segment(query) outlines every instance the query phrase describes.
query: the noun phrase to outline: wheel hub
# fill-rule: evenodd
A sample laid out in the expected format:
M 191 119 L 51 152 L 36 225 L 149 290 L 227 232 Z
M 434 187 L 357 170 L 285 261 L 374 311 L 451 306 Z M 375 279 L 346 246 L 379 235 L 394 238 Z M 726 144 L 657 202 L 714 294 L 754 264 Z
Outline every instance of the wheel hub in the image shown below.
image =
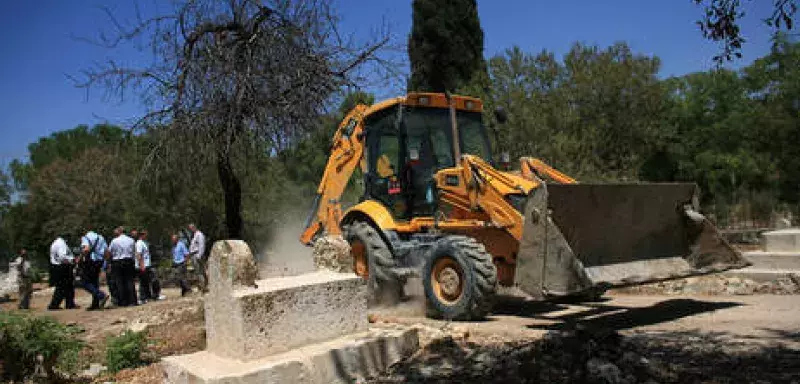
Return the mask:
M 455 269 L 450 267 L 445 267 L 439 274 L 438 278 L 441 288 L 442 292 L 447 296 L 453 297 L 457 297 L 459 293 L 460 278 L 458 274 Z
M 433 290 L 438 299 L 446 304 L 451 305 L 457 302 L 463 294 L 464 288 L 464 274 L 463 270 L 457 261 L 451 257 L 442 257 L 435 261 L 430 277 Z

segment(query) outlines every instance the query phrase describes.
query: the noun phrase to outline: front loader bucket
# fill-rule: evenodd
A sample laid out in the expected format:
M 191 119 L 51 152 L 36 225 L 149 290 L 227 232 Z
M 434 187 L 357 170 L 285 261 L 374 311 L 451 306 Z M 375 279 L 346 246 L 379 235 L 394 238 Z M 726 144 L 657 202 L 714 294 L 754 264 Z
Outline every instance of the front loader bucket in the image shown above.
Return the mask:
M 534 296 L 567 295 L 584 292 L 592 289 L 631 285 L 710 273 L 748 266 L 748 262 L 720 236 L 715 227 L 704 217 L 696 212 L 696 185 L 684 183 L 664 184 L 583 184 L 543 185 L 534 191 L 524 211 L 525 221 L 523 236 L 517 258 L 516 283 L 521 289 Z

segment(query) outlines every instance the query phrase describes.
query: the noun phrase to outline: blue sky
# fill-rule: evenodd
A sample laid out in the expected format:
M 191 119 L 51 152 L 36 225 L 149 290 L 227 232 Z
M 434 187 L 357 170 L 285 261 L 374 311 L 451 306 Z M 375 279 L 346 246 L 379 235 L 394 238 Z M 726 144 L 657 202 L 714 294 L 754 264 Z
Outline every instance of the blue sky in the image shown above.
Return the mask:
M 77 75 L 80 70 L 111 57 L 134 63 L 148 59 L 137 51 L 114 52 L 78 41 L 73 36 L 95 37 L 100 29 L 108 28 L 108 20 L 97 6 L 106 4 L 122 18 L 131 18 L 135 8 L 127 1 L 77 0 L 42 0 L 38 1 L 2 1 L 0 5 L 0 99 L 3 106 L 0 115 L 0 168 L 13 159 L 26 157 L 28 144 L 55 131 L 72 128 L 77 125 L 110 122 L 125 125 L 141 115 L 142 109 L 134 100 L 123 102 L 103 100 L 102 92 L 96 91 L 86 95 L 85 91 L 76 88 L 66 75 Z M 711 59 L 718 51 L 717 45 L 703 40 L 694 22 L 701 16 L 701 9 L 691 0 L 561 0 L 478 0 L 479 14 L 485 35 L 485 56 L 490 57 L 514 45 L 533 53 L 546 49 L 561 57 L 575 41 L 606 46 L 618 41 L 627 41 L 635 52 L 659 56 L 662 61 L 661 77 L 705 70 L 714 67 Z M 411 23 L 411 0 L 334 0 L 341 18 L 341 29 L 364 39 L 385 21 L 398 41 L 405 42 Z M 743 51 L 744 58 L 728 65 L 735 68 L 746 65 L 769 51 L 770 30 L 760 21 L 771 13 L 769 0 L 743 1 L 747 15 L 741 26 L 747 41 Z M 168 9 L 170 1 L 139 0 L 140 8 L 146 14 Z M 403 93 L 403 89 L 369 89 L 383 96 Z

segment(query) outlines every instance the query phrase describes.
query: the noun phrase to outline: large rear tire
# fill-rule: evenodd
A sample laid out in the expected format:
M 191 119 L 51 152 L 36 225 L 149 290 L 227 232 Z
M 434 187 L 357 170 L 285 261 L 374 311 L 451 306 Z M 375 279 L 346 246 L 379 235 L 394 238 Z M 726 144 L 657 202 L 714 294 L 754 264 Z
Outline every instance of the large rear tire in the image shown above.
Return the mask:
M 404 282 L 400 280 L 395 272 L 396 262 L 388 245 L 373 226 L 363 221 L 356 221 L 344 227 L 344 238 L 350 245 L 353 262 L 353 271 L 359 276 L 366 280 L 368 291 L 368 301 L 369 305 L 384 304 L 394 304 L 402 298 Z
M 456 320 L 478 320 L 483 318 L 491 311 L 497 287 L 497 271 L 491 256 L 477 240 L 469 237 L 452 235 L 440 238 L 432 248 L 423 268 L 423 283 L 428 304 L 429 316 L 437 318 Z

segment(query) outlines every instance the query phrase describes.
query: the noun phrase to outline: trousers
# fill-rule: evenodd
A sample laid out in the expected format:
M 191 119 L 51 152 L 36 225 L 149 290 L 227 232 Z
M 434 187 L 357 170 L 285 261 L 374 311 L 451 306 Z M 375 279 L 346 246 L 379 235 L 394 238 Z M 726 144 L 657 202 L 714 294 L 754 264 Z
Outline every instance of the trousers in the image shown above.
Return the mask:
M 53 309 L 60 308 L 62 300 L 64 302 L 67 309 L 75 308 L 76 306 L 74 300 L 74 283 L 73 264 L 63 264 L 55 265 L 51 264 L 50 271 L 51 275 L 50 279 L 52 284 L 55 288 L 53 294 L 50 304 L 48 308 Z
M 137 301 L 135 285 L 136 272 L 134 259 L 130 258 L 125 259 L 112 260 L 112 273 L 114 282 L 117 287 L 117 305 L 122 306 L 130 306 L 137 305 Z
M 144 271 L 139 270 L 139 296 L 141 301 L 150 300 L 156 300 L 160 295 L 160 282 L 153 267 L 146 267 Z

